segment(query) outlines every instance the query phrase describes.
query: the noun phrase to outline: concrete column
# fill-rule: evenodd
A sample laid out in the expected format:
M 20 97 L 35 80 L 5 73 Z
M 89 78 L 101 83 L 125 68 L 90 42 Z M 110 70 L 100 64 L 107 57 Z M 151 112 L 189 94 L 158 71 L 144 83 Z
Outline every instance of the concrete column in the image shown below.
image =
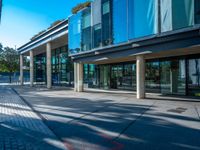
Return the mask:
M 47 83 L 47 87 L 49 90 L 52 86 L 52 79 L 51 64 L 51 43 L 47 43 L 46 48 L 46 73 Z
M 23 85 L 24 83 L 23 70 L 23 56 L 24 55 L 20 54 L 20 85 Z
M 145 62 L 144 57 L 143 55 L 140 55 L 136 56 L 136 63 L 137 67 L 136 65 L 137 69 L 136 71 L 137 83 L 137 99 L 141 99 L 145 98 Z
M 76 81 L 77 79 L 76 84 L 77 92 L 83 92 L 83 64 L 81 63 L 77 63 L 76 66 Z
M 74 63 L 74 91 L 77 92 L 77 63 Z
M 34 77 L 34 61 L 33 50 L 31 50 L 30 53 L 30 86 L 33 87 Z

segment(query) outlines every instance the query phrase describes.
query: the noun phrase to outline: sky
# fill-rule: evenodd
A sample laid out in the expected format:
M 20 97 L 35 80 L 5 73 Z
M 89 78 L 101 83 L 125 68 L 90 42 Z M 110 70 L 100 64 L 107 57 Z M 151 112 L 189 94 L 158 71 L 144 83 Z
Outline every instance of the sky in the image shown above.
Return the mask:
M 79 3 L 87 1 L 85 0 L 3 0 L 2 19 L 1 18 L 0 31 L 0 43 L 2 43 L 4 47 L 7 46 L 14 48 L 16 47 L 17 48 L 28 42 L 32 36 L 33 36 L 39 32 L 49 27 L 51 23 L 52 23 L 57 20 L 64 19 L 66 19 L 70 14 L 71 16 L 71 9 Z

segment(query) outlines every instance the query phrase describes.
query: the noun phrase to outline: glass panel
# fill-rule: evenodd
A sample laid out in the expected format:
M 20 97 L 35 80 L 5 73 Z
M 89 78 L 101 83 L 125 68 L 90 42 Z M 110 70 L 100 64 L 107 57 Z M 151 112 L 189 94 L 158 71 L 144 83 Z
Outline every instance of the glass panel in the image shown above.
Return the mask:
M 191 26 L 194 24 L 194 0 L 161 0 L 161 31 L 164 32 L 172 30 L 174 30 Z
M 94 88 L 99 86 L 98 83 L 98 66 L 93 64 L 85 64 L 84 67 L 84 80 L 85 86 L 90 88 Z
M 188 82 L 189 95 L 198 96 L 200 96 L 200 59 L 191 59 L 190 61 L 189 59 L 188 68 L 189 72 L 188 70 L 189 77 Z
M 108 1 L 104 3 L 103 6 L 103 15 L 109 13 L 110 11 L 110 5 L 109 1 Z
M 128 90 L 135 90 L 136 88 L 136 64 L 125 64 L 123 70 L 122 83 L 123 89 Z
M 111 33 L 112 29 L 111 19 L 110 6 L 110 0 L 105 0 L 102 5 L 103 5 L 102 8 L 103 9 L 102 12 L 103 12 L 102 19 L 102 45 L 105 46 L 110 45 L 112 42 L 112 31 Z
M 161 30 L 162 32 L 171 31 L 172 29 L 172 10 L 171 12 L 172 8 L 172 1 L 170 0 L 160 0 L 161 16 Z
M 68 35 L 69 39 L 68 37 L 69 41 L 69 50 L 70 54 L 74 54 L 80 52 L 81 48 L 81 12 L 77 13 L 77 14 L 70 17 L 69 20 L 69 31 Z
M 127 0 L 114 0 L 113 3 L 113 42 L 114 44 L 124 42 L 128 40 L 128 36 L 127 25 L 128 25 L 127 20 Z
M 99 25 L 95 25 L 93 28 L 93 48 L 96 48 L 101 46 L 102 44 L 101 28 L 101 24 L 97 24 Z
M 157 1 L 155 0 L 129 0 L 128 9 L 128 16 L 129 24 L 128 22 L 129 39 L 132 39 L 146 36 L 154 34 L 158 33 L 157 32 Z
M 168 94 L 178 94 L 185 95 L 186 93 L 186 75 L 185 64 L 185 60 L 172 60 L 170 61 L 162 61 L 161 64 L 161 93 Z
M 86 8 L 88 9 L 83 10 L 82 15 L 82 31 L 81 38 L 82 36 L 81 41 L 81 51 L 86 51 L 91 49 L 91 40 L 92 42 L 91 35 L 91 8 Z
M 46 54 L 44 53 L 45 54 L 41 54 L 34 57 L 34 81 L 37 82 L 45 83 L 46 81 Z
M 147 62 L 146 65 L 146 79 L 145 84 L 146 82 L 146 88 L 147 92 L 159 93 L 160 91 L 160 65 L 159 61 L 156 61 L 152 62 Z
M 100 88 L 107 89 L 111 88 L 110 87 L 110 66 L 108 65 L 104 65 L 100 66 Z
M 123 71 L 123 66 L 121 65 L 114 65 L 112 66 L 111 67 L 111 79 L 110 84 L 111 82 L 110 86 L 111 85 L 110 87 L 114 89 L 122 89 L 123 87 L 122 83 Z
M 173 22 L 172 20 L 173 26 L 173 30 L 182 28 L 190 26 L 194 24 L 194 0 L 173 0 L 172 3 L 172 12 Z
M 195 0 L 195 22 L 196 24 L 200 24 L 200 0 Z
M 101 24 L 102 20 L 101 22 L 101 13 L 102 15 L 101 10 L 101 0 L 96 0 L 92 2 L 92 24 L 93 22 L 92 26 L 93 25 Z

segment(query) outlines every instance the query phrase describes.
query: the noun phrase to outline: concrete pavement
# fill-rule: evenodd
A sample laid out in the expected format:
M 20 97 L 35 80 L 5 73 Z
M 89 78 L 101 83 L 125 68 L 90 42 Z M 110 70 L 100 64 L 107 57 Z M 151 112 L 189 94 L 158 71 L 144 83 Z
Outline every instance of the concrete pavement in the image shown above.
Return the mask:
M 0 87 L 0 150 L 39 150 L 43 149 L 54 150 L 63 150 L 67 149 L 64 145 L 43 122 L 39 116 L 35 113 L 32 110 L 12 89 L 3 87 Z
M 15 87 L 16 91 L 38 112 L 45 118 L 45 122 L 55 135 L 60 138 L 65 145 L 71 150 L 128 150 L 139 149 L 144 150 L 148 149 L 177 150 L 200 150 L 200 102 L 194 102 L 170 100 L 152 100 L 148 99 L 142 100 L 137 100 L 132 94 L 114 93 L 100 93 L 92 92 L 76 93 L 71 90 L 63 89 L 59 89 L 47 90 L 44 88 Z

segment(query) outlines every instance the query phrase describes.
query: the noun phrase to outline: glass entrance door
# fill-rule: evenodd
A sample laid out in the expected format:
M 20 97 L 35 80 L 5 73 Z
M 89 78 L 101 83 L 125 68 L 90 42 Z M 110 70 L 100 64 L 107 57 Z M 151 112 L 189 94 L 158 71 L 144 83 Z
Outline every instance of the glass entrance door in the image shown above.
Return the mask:
M 122 89 L 123 87 L 122 80 L 123 82 L 123 65 L 113 65 L 111 68 L 111 88 L 116 89 Z
M 200 59 L 191 59 L 189 60 L 188 61 L 188 91 L 189 95 L 196 96 L 200 96 Z

